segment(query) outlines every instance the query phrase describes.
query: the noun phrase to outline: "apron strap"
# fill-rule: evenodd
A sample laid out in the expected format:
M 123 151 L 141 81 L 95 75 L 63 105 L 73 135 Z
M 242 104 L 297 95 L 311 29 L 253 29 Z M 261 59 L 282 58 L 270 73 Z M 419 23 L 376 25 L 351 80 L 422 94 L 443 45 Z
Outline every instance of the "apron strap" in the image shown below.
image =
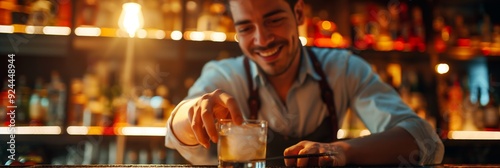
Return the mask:
M 257 119 L 257 115 L 261 105 L 260 103 L 260 99 L 258 90 L 258 86 L 254 91 L 253 86 L 253 82 L 252 77 L 250 71 L 249 61 L 247 57 L 245 57 L 244 60 L 244 66 L 246 73 L 248 83 L 249 95 L 250 95 L 247 101 L 249 101 L 247 103 L 249 107 L 250 111 L 250 119 Z
M 334 102 L 333 91 L 329 86 L 326 76 L 323 71 L 320 63 L 312 51 L 308 49 L 306 49 L 308 52 L 309 57 L 313 63 L 313 66 L 315 70 L 315 72 L 319 74 L 321 78 L 319 82 L 319 86 L 321 91 L 321 97 L 323 102 L 327 105 L 327 109 L 329 113 L 331 120 L 332 126 L 332 130 L 334 134 L 333 137 L 334 140 L 337 140 L 337 133 L 339 129 L 338 126 L 338 120 L 336 112 L 336 110 Z
M 326 76 L 323 71 L 320 63 L 316 57 L 313 52 L 307 49 L 309 57 L 312 61 L 315 72 L 319 74 L 321 78 L 319 82 L 319 87 L 321 92 L 321 96 L 322 100 L 326 105 L 329 113 L 332 126 L 332 130 L 334 134 L 333 137 L 334 140 L 337 140 L 337 133 L 339 129 L 338 126 L 338 120 L 335 107 L 333 93 L 332 89 L 329 86 Z M 260 103 L 260 99 L 257 86 L 255 90 L 253 88 L 253 82 L 252 77 L 250 71 L 249 60 L 246 56 L 244 59 L 244 66 L 246 73 L 249 89 L 249 93 L 250 95 L 248 99 L 248 104 L 250 111 L 250 119 L 257 119 L 257 115 L 261 105 Z

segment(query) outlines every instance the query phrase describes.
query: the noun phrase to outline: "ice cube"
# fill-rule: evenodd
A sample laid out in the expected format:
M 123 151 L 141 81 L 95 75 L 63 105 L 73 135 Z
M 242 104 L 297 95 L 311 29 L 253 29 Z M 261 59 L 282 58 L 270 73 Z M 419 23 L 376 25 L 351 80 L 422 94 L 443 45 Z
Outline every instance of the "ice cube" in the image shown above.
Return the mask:
M 243 127 L 232 127 L 230 133 L 226 136 L 228 136 L 228 144 L 230 155 L 234 156 L 237 161 L 248 161 L 256 158 L 257 153 L 262 146 L 261 138 L 262 136 L 260 132 L 261 128 L 255 127 L 241 126 Z

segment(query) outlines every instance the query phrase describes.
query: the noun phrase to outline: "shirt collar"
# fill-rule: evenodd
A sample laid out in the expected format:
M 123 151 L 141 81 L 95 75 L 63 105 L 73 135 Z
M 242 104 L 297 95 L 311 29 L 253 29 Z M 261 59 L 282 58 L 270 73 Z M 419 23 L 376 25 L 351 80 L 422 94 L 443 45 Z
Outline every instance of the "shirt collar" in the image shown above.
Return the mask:
M 307 76 L 308 75 L 314 79 L 315 80 L 321 80 L 321 76 L 315 71 L 314 66 L 312 61 L 309 57 L 309 53 L 307 48 L 306 47 L 302 47 L 301 52 L 301 66 L 299 70 L 298 79 L 300 84 L 302 84 L 305 80 Z M 312 50 L 311 53 L 313 52 Z
M 305 80 L 308 75 L 312 77 L 315 80 L 319 80 L 321 79 L 320 75 L 315 72 L 314 67 L 312 62 L 309 58 L 309 54 L 306 47 L 302 47 L 301 50 L 300 61 L 300 65 L 301 63 L 299 70 L 298 79 L 297 79 L 300 84 L 302 84 Z M 251 71 L 252 80 L 257 81 L 253 83 L 255 83 L 260 85 L 263 86 L 267 83 L 264 76 L 264 72 L 258 68 L 256 63 L 252 61 L 250 61 L 250 73 Z

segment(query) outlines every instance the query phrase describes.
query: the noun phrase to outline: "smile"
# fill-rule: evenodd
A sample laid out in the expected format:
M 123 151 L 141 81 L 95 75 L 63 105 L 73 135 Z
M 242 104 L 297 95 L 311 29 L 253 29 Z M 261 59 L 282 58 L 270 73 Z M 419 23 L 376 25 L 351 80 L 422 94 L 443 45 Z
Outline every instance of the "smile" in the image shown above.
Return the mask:
M 280 47 L 281 46 L 278 46 L 276 47 L 262 51 L 258 52 L 259 55 L 263 57 L 269 57 L 275 54 L 279 51 Z

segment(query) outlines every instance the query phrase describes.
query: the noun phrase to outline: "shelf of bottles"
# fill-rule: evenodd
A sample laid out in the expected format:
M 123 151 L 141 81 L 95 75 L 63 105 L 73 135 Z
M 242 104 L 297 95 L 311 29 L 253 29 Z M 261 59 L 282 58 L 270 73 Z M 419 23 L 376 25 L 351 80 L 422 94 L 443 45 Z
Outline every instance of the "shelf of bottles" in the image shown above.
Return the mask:
M 123 14 L 122 5 L 123 1 L 107 0 L 96 1 L 94 0 L 82 0 L 72 1 L 68 0 L 54 1 L 45 0 L 25 1 L 19 1 L 1 0 L 2 5 L 0 16 L 4 17 L 0 22 L 0 33 L 14 33 L 37 34 L 67 36 L 73 32 L 77 36 L 102 37 L 129 37 L 127 33 L 118 27 L 118 23 Z M 232 30 L 232 24 L 231 20 L 227 15 L 224 4 L 218 3 L 213 3 L 210 1 L 187 1 L 186 6 L 186 14 L 187 20 L 198 20 L 193 26 L 190 22 L 186 22 L 186 27 L 184 32 L 182 32 L 182 0 L 158 0 L 156 1 L 141 1 L 141 20 L 145 27 L 140 29 L 135 34 L 136 38 L 156 39 L 160 39 L 204 41 L 222 42 L 227 41 L 235 41 L 235 34 Z M 74 18 L 72 18 L 72 9 L 76 9 Z M 69 27 L 74 19 L 75 27 Z M 73 4 L 77 8 L 72 8 Z
M 446 54 L 459 58 L 466 58 L 479 54 L 491 56 L 500 55 L 500 26 L 494 26 L 488 15 L 477 10 L 475 14 L 463 15 L 447 10 L 456 10 L 460 8 L 441 6 L 436 8 L 441 10 L 433 13 L 433 32 L 425 32 L 422 6 L 413 4 L 412 1 L 391 1 L 385 4 L 377 1 L 366 1 L 358 0 L 349 2 L 350 10 L 348 23 L 341 23 L 328 16 L 330 9 L 312 10 L 317 4 L 311 4 L 307 1 L 304 9 L 305 23 L 298 28 L 302 45 L 335 48 L 354 48 L 360 50 L 393 51 L 426 53 L 431 52 Z M 93 73 L 85 74 L 81 77 L 64 83 L 57 73 L 52 74 L 49 82 L 45 83 L 40 78 L 33 88 L 28 87 L 22 78 L 18 79 L 16 103 L 19 107 L 16 124 L 21 127 L 26 126 L 37 126 L 41 129 L 50 128 L 50 133 L 60 134 L 65 131 L 71 135 L 101 134 L 118 135 L 135 135 L 136 128 L 151 128 L 151 132 L 145 131 L 143 135 L 157 136 L 165 133 L 163 128 L 175 104 L 169 103 L 169 88 L 164 85 L 157 85 L 153 88 L 133 88 L 133 95 L 124 96 L 120 87 L 112 84 L 112 77 L 101 71 L 103 65 L 97 64 Z M 126 32 L 118 27 L 118 23 L 122 14 L 123 1 L 109 0 L 62 0 L 56 1 L 42 0 L 24 1 L 0 0 L 0 33 L 18 33 L 68 36 L 72 34 L 83 37 L 128 37 Z M 236 41 L 234 29 L 226 7 L 221 1 L 207 0 L 149 0 L 140 2 L 144 26 L 135 33 L 135 38 L 225 42 L 223 41 Z M 435 124 L 438 119 L 434 118 L 425 111 L 425 97 L 414 91 L 421 79 L 416 72 L 403 72 L 402 64 L 394 63 L 383 67 L 387 69 L 386 77 L 392 79 L 387 82 L 398 88 L 404 101 L 422 117 Z M 446 137 L 452 139 L 459 137 L 482 136 L 481 132 L 460 132 L 464 131 L 484 131 L 483 126 L 474 130 L 460 129 L 450 129 Z M 362 126 L 350 126 L 338 133 L 340 138 L 363 136 L 369 134 Z M 339 28 L 347 24 L 350 34 L 345 33 Z M 185 81 L 186 89 L 192 84 L 193 78 Z M 5 121 L 6 116 L 0 114 L 0 121 Z M 451 99 L 439 103 L 446 106 Z M 379 69 L 380 76 L 384 79 L 383 70 Z M 2 92 L 2 100 L 5 101 L 6 92 Z M 443 65 L 440 69 L 449 69 L 448 65 Z M 5 131 L 6 127 L 0 127 Z

